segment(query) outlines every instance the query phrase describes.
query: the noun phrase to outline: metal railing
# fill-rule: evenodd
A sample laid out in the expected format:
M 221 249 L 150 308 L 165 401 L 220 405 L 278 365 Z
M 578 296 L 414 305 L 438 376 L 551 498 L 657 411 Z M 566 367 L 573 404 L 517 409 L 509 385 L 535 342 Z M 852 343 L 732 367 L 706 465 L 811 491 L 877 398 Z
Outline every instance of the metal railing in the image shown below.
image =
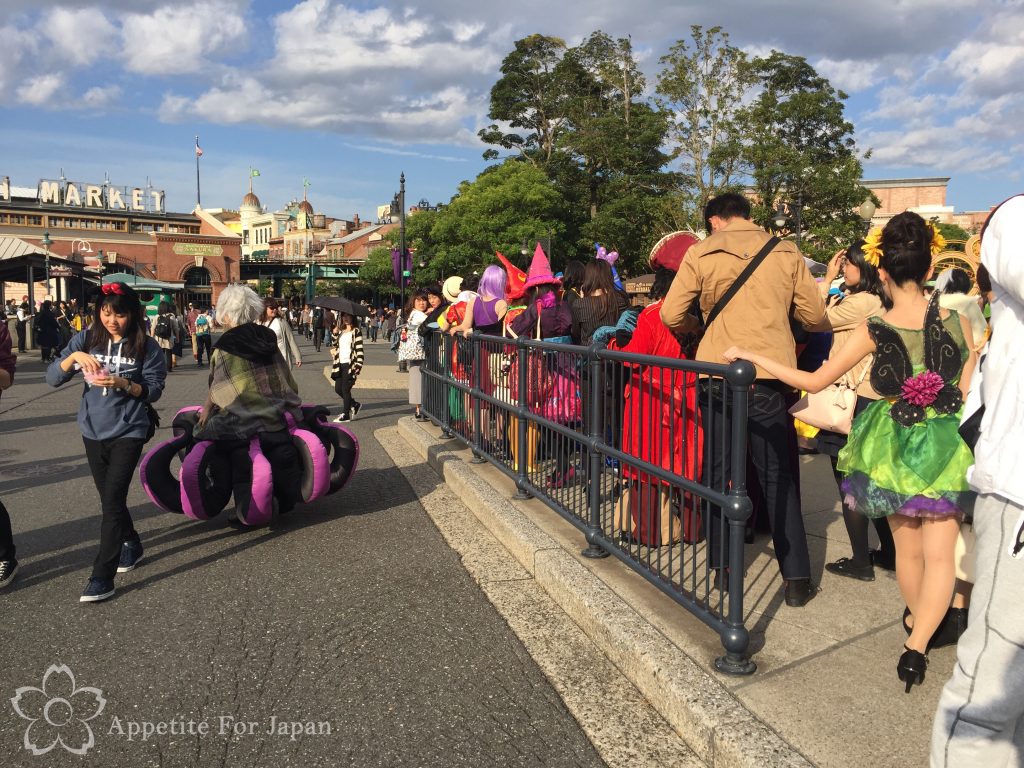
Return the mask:
M 754 367 L 742 360 L 727 366 L 518 338 L 513 339 L 475 334 L 454 337 L 436 332 L 427 340 L 427 356 L 422 365 L 422 410 L 449 436 L 471 447 L 475 463 L 490 462 L 515 481 L 518 499 L 535 497 L 582 531 L 588 544 L 581 554 L 593 558 L 615 556 L 718 633 L 726 652 L 715 661 L 716 668 L 727 674 L 750 674 L 756 669 L 748 654 L 750 639 L 743 612 L 744 530 L 752 509 L 746 488 L 747 403 Z

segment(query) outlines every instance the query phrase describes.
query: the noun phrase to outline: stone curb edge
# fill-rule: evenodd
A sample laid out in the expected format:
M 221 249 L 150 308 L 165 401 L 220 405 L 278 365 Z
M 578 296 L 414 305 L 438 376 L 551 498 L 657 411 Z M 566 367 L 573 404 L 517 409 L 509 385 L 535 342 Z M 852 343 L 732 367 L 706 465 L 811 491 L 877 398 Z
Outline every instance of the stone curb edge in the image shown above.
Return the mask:
M 398 420 L 399 433 L 435 470 L 500 543 L 505 546 L 538 583 L 633 684 L 710 768 L 807 768 L 813 764 L 741 704 L 725 687 L 703 669 L 521 512 L 500 492 L 485 480 L 462 458 L 460 444 L 438 439 L 410 416 Z

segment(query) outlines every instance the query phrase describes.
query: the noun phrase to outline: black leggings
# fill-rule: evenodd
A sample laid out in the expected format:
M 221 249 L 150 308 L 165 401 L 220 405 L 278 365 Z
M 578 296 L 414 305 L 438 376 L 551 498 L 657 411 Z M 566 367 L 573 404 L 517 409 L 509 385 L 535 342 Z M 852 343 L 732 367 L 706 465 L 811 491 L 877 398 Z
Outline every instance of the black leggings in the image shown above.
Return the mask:
M 853 562 L 859 565 L 870 565 L 868 539 L 868 518 L 862 514 L 848 507 L 843 497 L 842 486 L 844 475 L 837 471 L 837 457 L 830 457 L 831 465 L 842 503 L 844 521 L 851 544 Z M 895 549 L 894 542 L 887 518 L 871 518 L 880 542 L 879 558 L 883 562 L 893 563 L 895 559 Z
M 144 438 L 122 438 L 100 441 L 83 438 L 89 465 L 101 502 L 102 514 L 100 548 L 95 560 L 92 573 L 93 578 L 110 580 L 114 578 L 119 561 L 123 542 L 139 540 L 127 507 L 127 495 L 145 442 Z
M 343 406 L 343 413 L 349 415 L 352 408 L 360 405 L 352 396 L 352 387 L 355 381 L 349 376 L 350 364 L 340 364 L 338 377 L 335 381 L 335 392 L 341 397 Z
M 0 562 L 5 561 L 15 560 L 15 549 L 10 518 L 7 510 L 1 501 L 0 503 Z

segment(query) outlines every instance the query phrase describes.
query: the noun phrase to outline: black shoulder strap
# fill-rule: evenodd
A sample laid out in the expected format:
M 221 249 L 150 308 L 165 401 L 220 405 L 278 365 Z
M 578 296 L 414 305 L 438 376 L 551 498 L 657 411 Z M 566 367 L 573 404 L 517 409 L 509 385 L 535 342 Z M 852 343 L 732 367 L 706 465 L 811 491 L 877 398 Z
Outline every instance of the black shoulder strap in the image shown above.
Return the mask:
M 734 282 L 713 307 L 705 322 L 705 328 L 709 327 L 743 285 L 781 240 L 776 236 L 772 236 L 738 276 Z

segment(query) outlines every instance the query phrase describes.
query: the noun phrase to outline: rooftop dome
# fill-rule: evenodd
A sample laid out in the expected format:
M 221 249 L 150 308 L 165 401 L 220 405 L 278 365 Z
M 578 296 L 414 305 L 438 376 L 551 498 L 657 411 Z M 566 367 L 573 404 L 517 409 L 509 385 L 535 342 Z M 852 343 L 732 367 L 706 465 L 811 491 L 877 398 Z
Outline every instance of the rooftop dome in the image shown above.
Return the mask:
M 258 197 L 251 191 L 244 196 L 242 203 L 242 207 L 252 206 L 258 209 L 262 209 L 261 203 Z
M 309 215 L 313 215 L 314 211 L 313 207 L 308 201 L 304 199 L 300 204 L 299 202 L 298 210 L 305 213 Z

